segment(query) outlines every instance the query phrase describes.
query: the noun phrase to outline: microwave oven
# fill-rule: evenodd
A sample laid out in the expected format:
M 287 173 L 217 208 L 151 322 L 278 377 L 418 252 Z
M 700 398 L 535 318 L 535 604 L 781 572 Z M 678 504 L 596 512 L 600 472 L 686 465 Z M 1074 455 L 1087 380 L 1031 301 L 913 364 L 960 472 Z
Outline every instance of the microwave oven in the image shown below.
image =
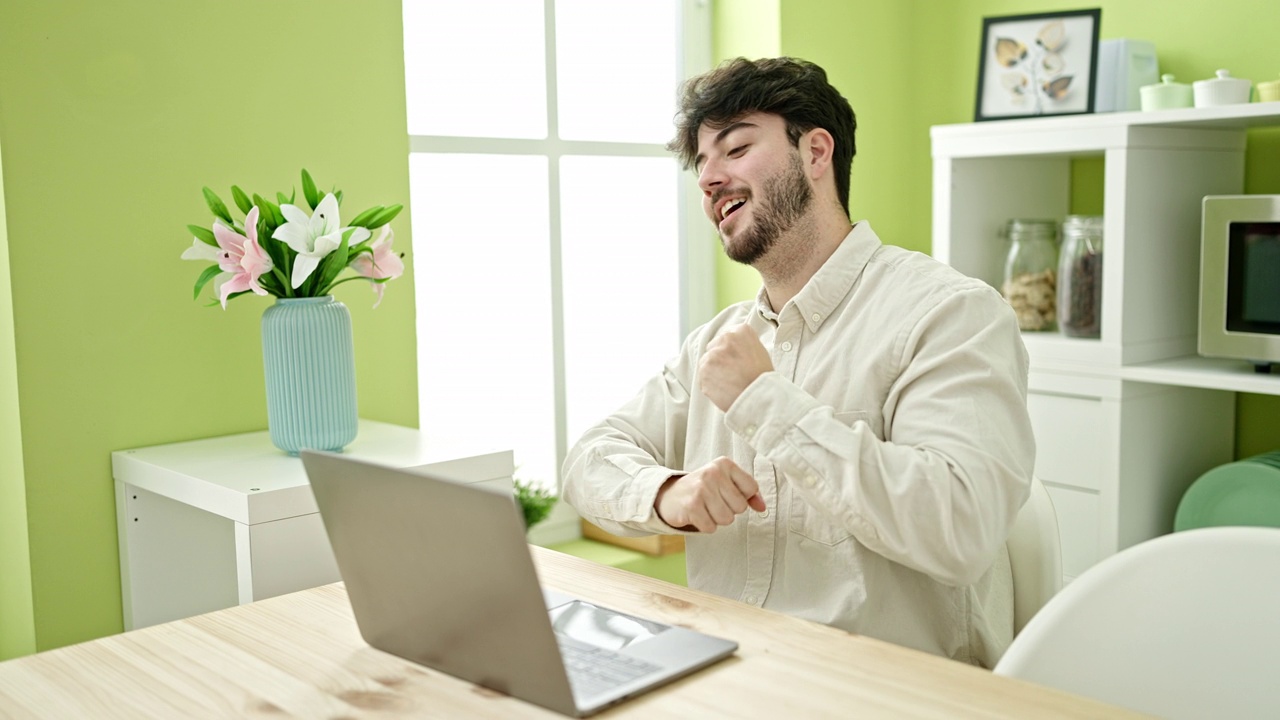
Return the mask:
M 1280 363 L 1280 195 L 1206 196 L 1202 202 L 1198 351 L 1203 356 L 1240 359 L 1252 362 L 1258 372 L 1270 372 L 1272 363 Z

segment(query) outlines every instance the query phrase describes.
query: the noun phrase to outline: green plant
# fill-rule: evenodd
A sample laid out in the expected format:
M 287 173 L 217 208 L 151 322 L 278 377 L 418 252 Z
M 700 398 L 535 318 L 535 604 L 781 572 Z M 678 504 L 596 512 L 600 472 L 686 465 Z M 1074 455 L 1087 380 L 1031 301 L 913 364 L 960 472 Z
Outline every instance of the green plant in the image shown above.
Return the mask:
M 539 484 L 524 479 L 516 478 L 513 482 L 514 494 L 521 507 L 527 529 L 531 528 L 546 518 L 557 501 L 557 496 L 549 489 Z
M 389 224 L 402 209 L 402 205 L 376 205 L 355 216 L 346 227 L 341 224 L 339 209 L 343 191 L 320 192 L 306 169 L 300 171 L 304 198 L 312 213 L 294 205 L 296 192 L 287 196 L 277 191 L 276 203 L 256 194 L 251 196 L 236 186 L 230 187 L 235 205 L 246 217 L 238 221 L 218 195 L 208 187 L 203 188 L 204 199 L 214 216 L 213 226 L 187 225 L 195 239 L 181 258 L 213 263 L 197 278 L 193 296 L 198 298 L 202 289 L 212 280 L 216 297 L 225 310 L 227 300 L 249 292 L 281 298 L 321 297 L 330 293 L 335 286 L 356 278 L 371 281 L 376 298 L 375 307 L 382 298 L 383 284 L 403 274 L 402 257 L 391 250 L 394 235 Z M 356 275 L 338 280 L 339 275 L 350 268 Z

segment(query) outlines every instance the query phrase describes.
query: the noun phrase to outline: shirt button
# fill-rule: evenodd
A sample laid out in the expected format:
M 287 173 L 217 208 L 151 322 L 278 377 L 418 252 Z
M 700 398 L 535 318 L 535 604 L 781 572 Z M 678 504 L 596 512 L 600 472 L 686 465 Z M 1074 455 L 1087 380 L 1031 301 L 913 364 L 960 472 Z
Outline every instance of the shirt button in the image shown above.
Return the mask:
M 753 606 L 756 602 L 756 597 L 754 596 L 748 596 L 745 598 L 745 602 L 749 604 L 753 604 Z
M 767 509 L 759 513 L 760 517 L 765 518 L 769 517 L 769 513 L 770 514 L 768 509 Z
M 791 351 L 792 347 L 792 343 L 788 341 L 784 341 L 781 346 L 783 351 L 787 352 Z
M 757 430 L 757 426 L 753 424 L 745 427 L 744 429 L 744 433 L 748 438 L 753 437 Z
M 804 482 L 806 486 L 811 488 L 816 485 L 816 477 L 813 475 L 806 475 L 804 478 Z
M 814 322 L 816 322 L 820 321 L 821 317 L 822 316 L 818 313 L 813 313 L 811 317 Z

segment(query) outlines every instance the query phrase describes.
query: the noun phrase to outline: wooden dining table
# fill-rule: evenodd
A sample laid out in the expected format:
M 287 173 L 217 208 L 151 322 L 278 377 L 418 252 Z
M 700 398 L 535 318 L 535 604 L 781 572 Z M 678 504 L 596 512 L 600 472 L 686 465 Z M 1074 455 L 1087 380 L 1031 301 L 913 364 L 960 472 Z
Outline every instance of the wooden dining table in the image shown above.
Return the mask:
M 36 654 L 0 663 L 0 718 L 551 718 L 555 713 L 372 648 L 360 637 L 343 584 L 335 583 Z M 610 608 L 736 640 L 740 647 L 732 657 L 600 713 L 599 718 L 1124 718 L 1138 714 L 1090 699 L 990 673 L 982 669 L 548 550 L 530 547 L 543 585 Z

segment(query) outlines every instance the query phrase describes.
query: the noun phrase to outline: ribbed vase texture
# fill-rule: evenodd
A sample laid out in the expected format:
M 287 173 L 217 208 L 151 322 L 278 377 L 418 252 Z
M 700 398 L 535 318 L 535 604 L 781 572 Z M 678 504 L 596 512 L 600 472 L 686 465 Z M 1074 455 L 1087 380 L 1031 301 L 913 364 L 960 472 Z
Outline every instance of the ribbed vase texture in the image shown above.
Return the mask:
M 263 313 L 262 334 L 269 430 L 272 442 L 278 448 L 295 455 L 302 449 L 340 451 L 356 437 L 358 422 L 353 343 L 350 315 L 346 306 L 329 296 L 314 298 L 280 298 Z

